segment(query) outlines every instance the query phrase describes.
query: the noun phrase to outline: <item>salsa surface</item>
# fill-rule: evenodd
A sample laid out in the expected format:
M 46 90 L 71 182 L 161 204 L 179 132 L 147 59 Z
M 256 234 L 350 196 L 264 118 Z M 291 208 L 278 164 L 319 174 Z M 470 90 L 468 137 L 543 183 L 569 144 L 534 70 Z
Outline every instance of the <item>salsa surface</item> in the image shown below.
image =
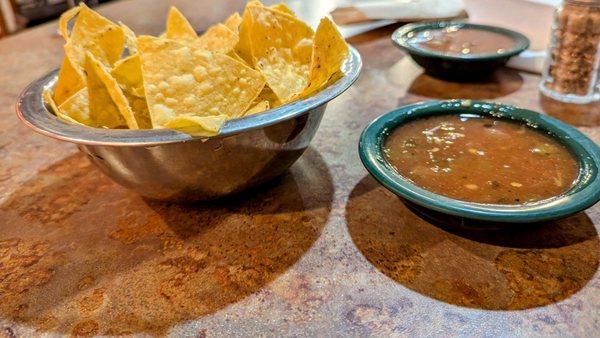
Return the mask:
M 548 135 L 525 125 L 502 119 L 498 119 L 469 114 L 460 115 L 443 115 L 417 119 L 395 129 L 386 140 L 384 150 L 388 161 L 400 174 L 424 189 L 456 199 L 472 202 L 496 204 L 521 204 L 538 201 L 560 195 L 571 188 L 578 175 L 579 165 L 566 147 Z
M 516 42 L 511 38 L 502 34 L 478 29 L 466 28 L 461 28 L 457 26 L 450 26 L 445 28 L 419 31 L 414 36 L 409 39 L 409 43 L 423 49 L 431 50 L 455 55 L 486 54 L 501 53 L 508 49 L 514 47 Z

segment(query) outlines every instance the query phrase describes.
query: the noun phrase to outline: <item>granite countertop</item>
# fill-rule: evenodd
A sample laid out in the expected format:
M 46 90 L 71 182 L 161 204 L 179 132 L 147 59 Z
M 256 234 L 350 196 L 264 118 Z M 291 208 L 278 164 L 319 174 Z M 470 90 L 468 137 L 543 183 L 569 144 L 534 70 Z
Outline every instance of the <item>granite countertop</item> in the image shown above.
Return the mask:
M 525 225 L 502 231 L 448 228 L 429 223 L 408 209 L 403 202 L 376 183 L 361 165 L 356 150 L 360 132 L 370 120 L 398 106 L 427 99 L 448 98 L 484 99 L 513 104 L 539 111 L 550 106 L 538 97 L 539 76 L 507 69 L 499 70 L 488 82 L 473 84 L 448 83 L 422 74 L 420 68 L 393 46 L 389 38 L 393 28 L 384 28 L 349 40 L 363 56 L 364 72 L 354 86 L 330 104 L 313 144 L 287 174 L 259 191 L 218 203 L 183 205 L 150 202 L 112 182 L 93 167 L 74 145 L 39 136 L 21 124 L 14 113 L 14 103 L 20 91 L 30 82 L 57 67 L 63 55 L 55 21 L 0 41 L 0 315 L 0 337 L 63 334 L 134 334 L 204 336 L 308 335 L 329 336 L 351 335 L 486 336 L 592 336 L 600 334 L 600 278 L 597 273 L 600 257 L 600 204 L 564 220 L 533 227 Z M 110 19 L 121 20 L 140 33 L 160 33 L 170 2 L 178 6 L 199 30 L 244 7 L 240 1 L 196 1 L 126 0 L 99 7 Z M 318 18 L 325 10 L 318 0 L 289 3 L 304 16 Z M 600 143 L 600 127 L 581 127 L 582 131 Z

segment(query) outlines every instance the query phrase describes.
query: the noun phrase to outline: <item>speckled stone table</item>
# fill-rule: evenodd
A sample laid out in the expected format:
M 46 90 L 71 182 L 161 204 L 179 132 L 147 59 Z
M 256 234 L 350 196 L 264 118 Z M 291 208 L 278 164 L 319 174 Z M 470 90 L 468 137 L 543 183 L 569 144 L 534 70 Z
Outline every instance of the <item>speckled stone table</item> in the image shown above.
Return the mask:
M 389 39 L 391 27 L 349 39 L 364 57 L 364 74 L 351 89 L 331 103 L 312 146 L 286 175 L 262 188 L 227 201 L 194 205 L 151 203 L 117 185 L 93 168 L 74 146 L 37 135 L 20 124 L 13 111 L 16 98 L 25 85 L 59 65 L 62 40 L 56 35 L 56 23 L 51 23 L 0 41 L 0 337 L 75 334 L 116 334 L 210 336 L 303 335 L 330 336 L 398 335 L 423 336 L 600 336 L 599 205 L 564 220 L 532 227 L 525 225 L 502 231 L 485 231 L 428 223 L 371 178 L 361 165 L 356 150 L 360 131 L 370 120 L 400 105 L 435 98 L 471 98 L 504 102 L 536 110 L 555 106 L 541 101 L 537 93 L 538 76 L 507 69 L 500 70 L 485 82 L 474 84 L 447 83 L 421 74 L 420 68 L 393 47 Z M 160 33 L 169 2 L 160 0 L 130 0 L 110 4 L 99 9 L 112 19 L 124 21 L 138 32 Z M 203 28 L 242 8 L 241 1 L 174 1 L 198 28 Z M 290 3 L 302 16 L 316 19 L 329 8 L 318 1 Z M 600 127 L 584 127 L 580 129 L 600 143 Z

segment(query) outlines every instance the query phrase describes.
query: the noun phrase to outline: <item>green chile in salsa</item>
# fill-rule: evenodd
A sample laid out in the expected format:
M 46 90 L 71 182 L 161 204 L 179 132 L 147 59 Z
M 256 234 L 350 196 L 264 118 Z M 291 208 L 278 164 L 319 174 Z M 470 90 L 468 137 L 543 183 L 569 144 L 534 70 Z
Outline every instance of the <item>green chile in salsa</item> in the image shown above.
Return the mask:
M 421 187 L 432 192 L 463 201 L 493 204 L 522 204 L 539 201 L 563 194 L 572 187 L 579 173 L 579 165 L 567 148 L 549 135 L 522 124 L 507 120 L 468 114 L 460 115 L 443 115 L 413 120 L 395 129 L 387 138 L 384 149 L 387 160 L 399 174 Z

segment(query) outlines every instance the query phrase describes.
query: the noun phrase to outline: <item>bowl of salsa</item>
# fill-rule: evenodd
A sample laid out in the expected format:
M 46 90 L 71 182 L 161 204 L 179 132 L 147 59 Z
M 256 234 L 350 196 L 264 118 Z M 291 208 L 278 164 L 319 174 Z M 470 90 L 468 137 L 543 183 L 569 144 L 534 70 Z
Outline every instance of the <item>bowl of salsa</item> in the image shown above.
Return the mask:
M 413 60 L 424 68 L 426 73 L 438 77 L 453 80 L 468 80 L 484 78 L 496 69 L 504 65 L 509 59 L 530 47 L 528 38 L 517 32 L 494 26 L 474 24 L 459 22 L 433 22 L 426 23 L 409 24 L 398 29 L 392 34 L 392 40 L 395 45 L 409 54 Z
M 454 216 L 493 222 L 518 223 L 536 222 L 565 217 L 590 207 L 600 200 L 600 148 L 591 140 L 574 128 L 553 118 L 535 112 L 506 105 L 468 100 L 451 100 L 447 101 L 432 101 L 405 106 L 390 112 L 373 121 L 362 133 L 359 145 L 359 154 L 367 170 L 384 186 L 399 196 L 419 206 Z

